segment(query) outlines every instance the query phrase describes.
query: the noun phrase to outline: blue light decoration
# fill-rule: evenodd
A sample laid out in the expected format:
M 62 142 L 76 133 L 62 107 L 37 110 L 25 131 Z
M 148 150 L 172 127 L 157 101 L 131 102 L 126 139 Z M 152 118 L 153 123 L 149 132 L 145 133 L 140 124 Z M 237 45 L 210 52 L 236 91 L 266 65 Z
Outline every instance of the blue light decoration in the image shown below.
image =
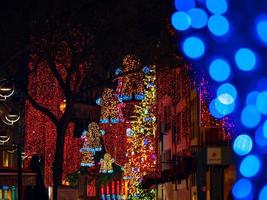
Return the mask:
M 143 72 L 146 74 L 149 74 L 151 70 L 150 67 L 146 66 L 143 68 Z
M 217 109 L 215 105 L 215 103 L 216 99 L 214 99 L 210 102 L 209 106 L 209 110 L 212 116 L 218 119 L 220 119 L 224 117 L 226 115 L 221 114 Z
M 106 131 L 105 133 L 105 130 L 102 130 L 101 128 L 100 133 L 102 136 L 105 135 Z
M 193 36 L 185 39 L 182 45 L 182 49 L 185 55 L 190 58 L 193 59 L 197 59 L 201 57 L 205 52 L 205 45 L 203 41 L 198 37 Z
M 227 10 L 228 8 L 228 4 L 226 0 L 206 0 L 206 6 L 209 11 L 214 14 L 224 14 Z
M 258 200 L 266 200 L 267 198 L 267 185 L 265 185 L 261 190 L 259 194 L 259 196 Z
M 175 0 L 175 6 L 177 10 L 184 11 L 188 11 L 193 8 L 195 7 L 195 0 Z
M 245 71 L 250 71 L 254 69 L 256 65 L 256 58 L 255 53 L 251 50 L 247 48 L 242 48 L 238 50 L 235 55 L 235 60 L 236 64 L 240 70 Z
M 240 156 L 243 156 L 251 152 L 253 146 L 253 142 L 250 136 L 246 134 L 241 134 L 243 135 L 239 135 L 235 140 L 233 144 L 233 149 L 236 154 Z
M 115 71 L 115 75 L 118 75 L 122 73 L 122 69 L 121 68 L 117 68 Z
M 264 133 L 263 126 L 258 126 L 255 133 L 255 141 L 261 153 L 266 153 L 267 151 L 266 146 L 267 148 L 267 137 L 264 136 Z
M 263 135 L 267 140 L 267 121 L 266 119 L 263 125 Z
M 248 106 L 244 107 L 241 113 L 241 122 L 245 127 L 250 128 L 255 128 L 259 123 L 261 119 L 261 116 L 256 107 L 257 106 L 251 105 L 246 105 Z
M 248 155 L 241 161 L 240 168 L 239 167 L 240 172 L 243 176 L 249 178 L 247 177 L 252 177 L 258 174 L 258 173 L 260 169 L 261 165 L 260 161 L 258 157 L 254 155 Z
M 100 98 L 99 97 L 96 101 L 97 106 L 98 105 L 101 105 L 102 99 Z
M 179 31 L 184 31 L 188 29 L 189 27 L 190 29 L 191 23 L 191 19 L 189 15 L 185 12 L 181 11 L 177 11 L 179 12 L 174 13 L 171 18 L 171 22 L 174 28 Z
M 259 38 L 263 43 L 267 43 L 267 19 L 263 19 L 263 20 L 258 21 L 256 26 L 257 34 Z
M 113 118 L 109 120 L 111 121 L 110 122 L 115 124 L 119 122 L 119 119 L 117 118 Z
M 213 80 L 214 87 L 212 86 L 210 91 L 211 95 L 207 97 L 210 113 L 219 120 L 229 114 L 236 111 L 226 119 L 231 121 L 231 117 L 240 116 L 236 122 L 236 127 L 241 131 L 236 134 L 247 132 L 247 136 L 251 139 L 241 137 L 236 139 L 233 148 L 236 154 L 241 157 L 246 156 L 242 161 L 240 166 L 240 159 L 236 159 L 242 172 L 239 175 L 238 179 L 232 190 L 234 198 L 243 200 L 254 199 L 267 199 L 267 192 L 261 192 L 265 195 L 260 195 L 261 190 L 266 186 L 266 176 L 259 176 L 252 178 L 258 174 L 260 168 L 266 168 L 267 162 L 266 158 L 262 161 L 256 156 L 252 157 L 247 156 L 251 151 L 250 146 L 251 143 L 254 154 L 261 155 L 267 153 L 267 124 L 260 122 L 267 119 L 267 72 L 265 64 L 267 61 L 267 13 L 262 13 L 266 5 L 266 1 L 255 1 L 243 0 L 241 4 L 239 1 L 217 0 L 197 0 L 195 4 L 188 7 L 182 10 L 177 10 L 187 12 L 191 19 L 191 25 L 190 30 L 183 31 L 179 43 L 182 51 L 187 58 L 192 61 L 192 66 L 195 70 L 197 74 L 202 74 L 204 69 L 204 77 L 208 74 Z M 206 60 L 216 57 L 219 58 L 226 58 L 230 68 L 230 72 L 227 76 L 227 69 L 221 73 L 212 70 L 211 63 L 206 66 Z M 222 83 L 230 80 L 232 85 L 238 93 L 239 100 L 231 91 L 221 92 L 217 89 L 217 94 L 213 98 L 213 88 L 218 88 L 218 83 Z M 202 9 L 208 16 L 208 24 L 200 26 L 196 26 L 196 18 L 195 9 Z M 252 179 L 259 188 L 254 188 L 249 179 L 245 179 L 241 176 L 246 176 Z M 187 0 L 176 0 L 175 4 L 185 5 Z M 199 84 L 200 77 L 196 77 Z M 209 31 L 204 27 L 207 25 Z
M 135 95 L 135 99 L 141 101 L 142 99 L 143 101 L 145 97 L 144 93 L 139 93 L 141 94 L 137 94 Z
M 230 26 L 228 21 L 225 16 L 219 15 L 214 15 L 210 17 L 208 21 L 208 28 L 213 35 L 218 36 L 222 36 L 229 32 L 229 30 Z
M 252 188 L 253 188 L 251 181 L 249 179 L 241 178 L 243 179 L 239 179 L 234 185 L 232 189 L 232 193 L 234 197 L 238 199 L 242 199 L 248 197 L 249 197 L 252 192 Z
M 188 13 L 190 17 L 191 21 L 191 27 L 196 29 L 200 29 L 206 26 L 206 25 L 208 21 L 208 16 L 206 12 L 205 11 L 205 10 L 198 8 L 194 8 L 190 10 L 189 9 Z
M 251 104 L 256 105 L 256 100 L 259 93 L 258 91 L 253 91 L 249 93 L 248 94 L 246 98 L 246 103 L 247 105 Z
M 262 91 L 264 92 L 259 93 L 256 100 L 256 105 L 259 112 L 266 115 L 267 113 L 267 91 Z
M 130 128 L 127 128 L 126 130 L 126 134 L 128 137 L 132 137 L 134 135 L 134 131 Z
M 231 73 L 231 69 L 228 63 L 223 59 L 216 59 L 212 61 L 209 68 L 209 73 L 212 79 L 218 82 L 222 82 L 227 80 L 229 77 Z
M 118 98 L 120 102 L 126 101 L 130 101 L 132 98 L 132 96 L 122 94 L 121 96 L 120 94 Z
M 236 100 L 237 96 L 237 92 L 236 87 L 229 83 L 225 83 L 221 85 L 217 90 L 217 96 L 219 100 L 222 104 L 227 104 L 225 105 L 231 104 Z
M 109 123 L 109 119 L 100 119 L 100 123 L 107 124 L 105 123 Z

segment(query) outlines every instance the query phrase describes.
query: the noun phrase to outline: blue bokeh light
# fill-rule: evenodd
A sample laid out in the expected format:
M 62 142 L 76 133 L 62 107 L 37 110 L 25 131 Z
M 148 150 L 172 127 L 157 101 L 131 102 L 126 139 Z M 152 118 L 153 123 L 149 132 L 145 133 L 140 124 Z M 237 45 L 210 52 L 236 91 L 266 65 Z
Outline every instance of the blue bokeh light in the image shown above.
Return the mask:
M 186 56 L 190 57 L 188 58 L 196 59 L 200 58 L 204 53 L 205 51 L 205 45 L 201 39 L 197 37 L 193 36 L 185 39 L 182 45 L 182 49 Z
M 229 114 L 232 113 L 235 108 L 235 104 L 234 102 L 230 104 L 225 104 L 221 103 L 221 101 L 217 98 L 216 98 L 212 100 L 209 105 L 209 110 L 212 116 L 216 118 L 220 119 Z
M 267 20 L 261 20 L 257 23 L 256 28 L 258 36 L 261 40 L 262 42 L 267 43 Z
M 260 146 L 260 149 L 261 153 L 265 153 L 267 149 L 266 150 L 267 143 L 267 139 L 264 135 L 263 128 L 263 126 L 258 126 L 256 131 L 255 134 L 255 141 L 258 146 L 259 148 Z
M 191 19 L 189 15 L 185 12 L 180 11 L 175 13 L 174 13 L 171 18 L 171 22 L 173 26 L 176 30 L 183 31 L 188 29 L 191 25 Z
M 216 99 L 214 99 L 210 102 L 209 106 L 209 110 L 212 116 L 218 119 L 220 119 L 224 117 L 226 115 L 221 114 L 217 109 L 215 105 L 215 103 Z
M 259 94 L 258 95 L 256 100 L 256 104 L 257 108 L 258 109 L 260 113 L 267 114 L 267 91 L 264 91 Z
M 251 194 L 252 190 L 252 184 L 250 180 L 243 178 L 241 179 L 239 179 L 234 185 L 232 189 L 232 193 L 234 197 L 239 199 L 248 197 Z
M 208 16 L 206 12 L 202 9 L 198 8 L 193 8 L 195 9 L 191 9 L 188 13 L 191 19 L 191 24 L 192 28 L 194 28 L 199 29 L 204 27 L 205 26 L 206 26 L 208 20 Z
M 259 93 L 258 91 L 253 91 L 249 93 L 246 98 L 246 103 L 247 105 L 250 104 L 256 105 L 256 100 Z
M 241 162 L 240 167 L 239 169 L 241 174 L 245 177 L 252 177 L 256 175 L 259 172 L 261 165 L 260 161 L 258 157 L 254 155 L 247 155 Z
M 206 6 L 210 12 L 214 13 L 215 14 L 222 14 L 226 12 L 228 8 L 228 4 L 226 0 L 206 0 Z
M 235 140 L 233 144 L 233 148 L 234 152 L 238 155 L 243 156 L 251 152 L 253 146 L 253 142 L 250 136 L 245 134 L 241 134 L 243 135 L 239 135 Z
M 263 135 L 267 140 L 267 121 L 266 119 L 263 125 Z
M 236 100 L 237 96 L 237 92 L 236 87 L 229 83 L 225 83 L 221 85 L 217 90 L 217 96 L 220 102 L 224 104 L 231 104 Z
M 222 36 L 229 32 L 229 28 L 230 26 L 228 21 L 224 16 L 218 15 L 214 15 L 210 17 L 208 21 L 208 28 L 212 34 L 214 34 L 216 36 Z
M 218 82 L 222 82 L 228 79 L 231 73 L 231 69 L 229 65 L 225 60 L 221 59 L 216 59 L 212 61 L 209 68 L 209 73 L 212 79 Z
M 177 10 L 184 11 L 188 11 L 193 8 L 195 7 L 195 0 L 175 0 L 175 6 Z
M 259 123 L 261 119 L 261 115 L 258 111 L 256 107 L 257 106 L 252 105 L 248 105 L 242 110 L 241 115 L 241 121 L 244 126 L 248 128 L 255 128 Z
M 256 64 L 256 58 L 255 53 L 251 50 L 247 48 L 242 48 L 238 50 L 235 55 L 235 61 L 239 69 L 243 71 L 250 71 L 254 69 Z
M 267 198 L 267 185 L 265 185 L 261 190 L 259 196 L 259 200 L 266 200 Z

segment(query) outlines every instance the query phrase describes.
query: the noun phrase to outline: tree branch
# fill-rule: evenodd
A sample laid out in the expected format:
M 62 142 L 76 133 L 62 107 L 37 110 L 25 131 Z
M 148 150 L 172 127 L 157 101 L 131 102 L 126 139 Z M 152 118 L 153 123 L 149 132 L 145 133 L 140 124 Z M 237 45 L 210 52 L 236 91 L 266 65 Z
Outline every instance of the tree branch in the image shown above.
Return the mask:
M 56 125 L 58 124 L 58 120 L 55 115 L 46 108 L 42 106 L 32 98 L 32 97 L 28 92 L 24 92 L 26 93 L 26 96 L 34 108 L 35 108 L 46 115 L 48 117 L 49 117 L 50 120 Z
M 46 55 L 46 59 L 48 64 L 50 68 L 52 73 L 57 80 L 59 84 L 63 91 L 67 90 L 66 89 L 66 86 L 64 81 L 62 77 L 57 69 L 57 68 L 51 55 L 49 53 Z

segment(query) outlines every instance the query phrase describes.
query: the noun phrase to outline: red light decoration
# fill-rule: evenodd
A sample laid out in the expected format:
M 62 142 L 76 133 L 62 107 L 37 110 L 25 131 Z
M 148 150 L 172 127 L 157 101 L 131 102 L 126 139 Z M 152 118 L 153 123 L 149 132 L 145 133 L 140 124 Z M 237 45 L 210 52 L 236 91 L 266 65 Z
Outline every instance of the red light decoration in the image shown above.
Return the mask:
M 34 108 L 29 101 L 26 101 L 25 106 L 25 151 L 26 155 L 40 155 L 44 160 L 44 175 L 45 179 L 44 181 L 46 186 L 52 186 L 52 169 L 55 152 L 56 127 L 44 114 Z M 64 94 L 57 81 L 54 77 L 49 67 L 44 63 L 40 63 L 37 69 L 33 71 L 29 78 L 28 90 L 30 95 L 32 96 L 37 103 L 48 108 L 58 119 L 63 115 L 58 106 L 65 100 Z M 82 142 L 78 139 L 73 138 L 73 125 L 70 124 L 65 137 L 63 172 L 63 181 L 67 174 L 77 170 L 79 168 L 81 157 L 79 151 Z M 29 65 L 29 70 L 33 69 L 36 57 L 31 57 Z

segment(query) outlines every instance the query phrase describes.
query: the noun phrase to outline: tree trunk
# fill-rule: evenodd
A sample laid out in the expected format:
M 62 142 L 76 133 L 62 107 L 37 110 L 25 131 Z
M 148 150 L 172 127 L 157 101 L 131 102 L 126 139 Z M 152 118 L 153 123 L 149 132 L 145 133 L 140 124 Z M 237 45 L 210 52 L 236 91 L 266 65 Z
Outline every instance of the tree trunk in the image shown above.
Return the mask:
M 58 185 L 59 187 L 62 183 L 63 164 L 64 158 L 64 151 L 65 135 L 67 127 L 66 125 L 60 125 L 58 126 L 57 127 L 56 146 L 55 156 L 53 166 L 53 200 L 57 200 L 57 195 Z

